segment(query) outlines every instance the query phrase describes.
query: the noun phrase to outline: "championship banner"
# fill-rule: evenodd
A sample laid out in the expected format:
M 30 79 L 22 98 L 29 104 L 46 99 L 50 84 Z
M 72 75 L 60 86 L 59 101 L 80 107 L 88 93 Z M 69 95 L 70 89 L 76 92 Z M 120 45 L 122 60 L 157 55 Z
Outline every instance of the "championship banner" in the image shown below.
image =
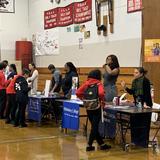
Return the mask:
M 62 128 L 66 128 L 74 130 L 78 130 L 79 128 L 79 104 L 77 104 L 70 102 L 65 102 L 63 103 L 63 107 L 62 122 Z
M 127 12 L 129 13 L 138 11 L 142 9 L 142 0 L 127 0 Z
M 54 8 L 56 9 L 52 9 L 44 12 L 44 29 L 48 29 L 52 28 L 57 27 L 57 22 L 58 8 Z
M 92 0 L 85 0 L 81 2 L 76 2 L 64 7 L 60 7 L 46 11 L 44 13 L 44 29 L 48 29 L 57 27 L 61 27 L 70 25 L 74 23 L 75 24 L 83 23 L 92 20 Z
M 92 0 L 86 0 L 82 2 L 78 2 L 74 3 L 74 23 L 77 24 L 86 22 L 92 20 Z
M 58 10 L 58 15 L 57 22 L 58 26 L 61 26 L 59 27 L 63 26 L 67 26 L 73 24 L 73 4 L 71 4 L 65 7 L 59 7 Z

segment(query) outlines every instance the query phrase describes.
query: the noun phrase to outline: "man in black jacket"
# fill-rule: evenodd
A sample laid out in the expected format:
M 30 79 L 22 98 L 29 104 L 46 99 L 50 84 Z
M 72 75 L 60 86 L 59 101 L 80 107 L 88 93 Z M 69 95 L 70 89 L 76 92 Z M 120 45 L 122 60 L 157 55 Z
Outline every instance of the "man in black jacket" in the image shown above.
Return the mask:
M 27 127 L 27 124 L 25 122 L 25 114 L 26 106 L 28 102 L 28 93 L 31 88 L 27 86 L 29 85 L 28 84 L 26 80 L 29 76 L 30 74 L 29 70 L 25 69 L 23 70 L 23 74 L 19 76 L 18 77 L 15 82 L 16 99 L 18 106 L 18 108 L 15 121 L 15 127 L 19 126 L 22 127 Z

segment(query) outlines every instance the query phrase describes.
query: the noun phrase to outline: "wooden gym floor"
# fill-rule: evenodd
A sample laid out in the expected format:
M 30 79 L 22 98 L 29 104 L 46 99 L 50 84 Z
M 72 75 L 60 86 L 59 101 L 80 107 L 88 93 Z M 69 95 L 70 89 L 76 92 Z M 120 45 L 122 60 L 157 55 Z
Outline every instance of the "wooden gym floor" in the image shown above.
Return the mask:
M 146 149 L 134 147 L 128 152 L 124 152 L 121 147 L 121 146 L 116 143 L 112 141 L 107 142 L 112 145 L 112 149 L 109 151 L 100 151 L 98 150 L 90 152 L 85 152 L 86 142 L 86 137 L 82 136 L 82 132 L 75 132 L 71 131 L 66 135 L 62 133 L 58 127 L 52 124 L 45 124 L 40 127 L 37 126 L 36 123 L 29 123 L 29 126 L 26 128 L 15 128 L 10 125 L 5 125 L 4 121 L 0 120 L 0 160 L 160 160 L 160 152 L 159 147 L 154 153 L 151 147 Z M 160 141 L 160 137 L 156 138 Z M 151 131 L 154 132 L 156 130 Z

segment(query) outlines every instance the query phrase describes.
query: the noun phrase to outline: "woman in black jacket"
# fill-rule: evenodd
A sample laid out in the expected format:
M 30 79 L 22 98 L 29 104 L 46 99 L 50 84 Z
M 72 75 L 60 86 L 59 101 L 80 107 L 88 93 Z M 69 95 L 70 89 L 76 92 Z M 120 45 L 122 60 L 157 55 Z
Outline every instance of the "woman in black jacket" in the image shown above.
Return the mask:
M 72 78 L 74 77 L 78 77 L 77 69 L 76 68 L 73 64 L 72 62 L 67 62 L 65 65 L 65 69 L 66 73 L 64 78 L 62 80 L 62 89 L 65 96 L 68 96 L 69 92 L 70 93 L 72 86 Z
M 138 104 L 136 103 L 141 102 L 142 106 L 145 108 L 147 108 L 152 107 L 153 103 L 152 105 L 152 100 L 150 90 L 150 82 L 145 76 L 147 72 L 148 71 L 145 71 L 143 67 L 139 67 L 134 70 L 134 80 L 132 82 L 132 87 L 130 88 L 126 87 L 126 85 L 124 81 L 121 82 L 122 87 L 130 94 L 132 94 L 134 98 L 135 104 Z

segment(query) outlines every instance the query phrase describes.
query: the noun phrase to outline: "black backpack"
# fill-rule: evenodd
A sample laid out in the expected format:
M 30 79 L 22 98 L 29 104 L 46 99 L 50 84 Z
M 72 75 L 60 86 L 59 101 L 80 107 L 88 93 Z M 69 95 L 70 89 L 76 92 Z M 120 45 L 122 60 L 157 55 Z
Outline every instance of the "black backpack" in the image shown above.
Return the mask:
M 100 106 L 98 92 L 98 84 L 91 84 L 93 85 L 89 85 L 84 92 L 84 96 L 83 100 L 84 106 L 87 110 L 95 110 L 99 108 Z

